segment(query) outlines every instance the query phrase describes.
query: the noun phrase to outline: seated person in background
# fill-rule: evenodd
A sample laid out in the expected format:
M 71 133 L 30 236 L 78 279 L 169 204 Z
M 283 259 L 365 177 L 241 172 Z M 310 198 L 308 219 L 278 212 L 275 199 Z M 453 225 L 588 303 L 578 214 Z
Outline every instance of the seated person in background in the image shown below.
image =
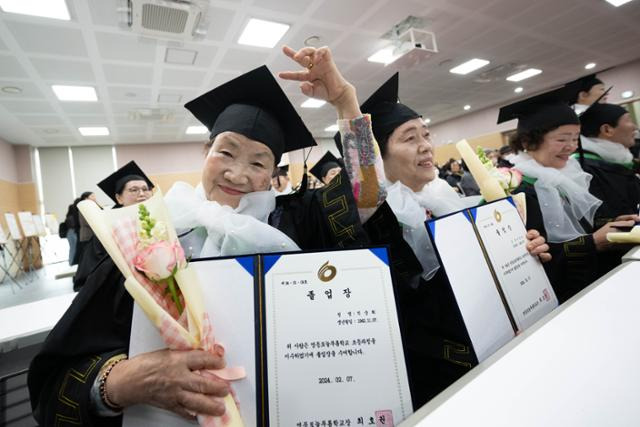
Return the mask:
M 460 164 L 457 160 L 451 158 L 448 164 L 449 174 L 445 177 L 448 184 L 459 192 L 462 192 L 459 185 L 460 182 L 464 173 Z
M 498 165 L 499 157 L 500 157 L 498 151 L 493 149 L 489 149 L 485 150 L 485 152 L 486 156 L 491 160 L 493 166 L 497 166 Z
M 42 427 L 62 424 L 112 426 L 122 425 L 121 409 L 136 404 L 148 404 L 169 410 L 188 419 L 193 419 L 195 413 L 221 416 L 225 407 L 219 398 L 229 394 L 229 387 L 224 380 L 197 375 L 194 370 L 223 368 L 223 348 L 217 348 L 214 355 L 200 350 L 182 351 L 164 350 L 141 354 L 131 359 L 124 359 L 129 345 L 133 301 L 123 286 L 123 278 L 110 258 L 106 258 L 87 279 L 87 284 L 49 335 L 41 351 L 32 361 L 28 379 L 29 392 L 35 417 Z M 187 104 L 188 108 L 211 129 L 211 139 L 202 172 L 202 183 L 195 189 L 183 183 L 176 183 L 164 198 L 175 226 L 193 229 L 184 238 L 199 244 L 196 256 L 238 255 L 250 253 L 295 250 L 296 243 L 266 222 L 276 204 L 275 195 L 270 189 L 270 179 L 282 153 L 314 145 L 315 141 L 267 67 L 261 67 L 233 80 Z M 355 174 L 360 172 L 357 209 L 351 217 L 355 222 L 351 230 L 361 227 L 359 217 L 367 218 L 382 200 L 384 189 L 373 166 L 380 156 L 371 132 L 369 117 L 360 113 L 354 87 L 340 75 L 327 48 L 305 48 L 297 52 L 285 47 L 285 54 L 304 67 L 304 71 L 282 73 L 280 77 L 303 81 L 302 88 L 306 95 L 326 100 L 335 107 L 348 149 L 354 151 L 354 165 L 365 171 L 345 169 Z M 314 204 L 303 206 L 307 215 L 303 219 L 315 230 L 312 221 L 324 221 L 325 211 L 314 211 Z M 304 242 L 312 245 L 332 244 L 334 236 L 317 236 L 322 242 Z M 361 245 L 353 231 L 343 239 Z M 349 182 L 346 178 L 347 193 L 353 198 Z M 104 374 L 102 388 L 98 379 Z
M 339 159 L 334 156 L 329 150 L 316 162 L 316 164 L 308 171 L 313 175 L 319 180 L 326 185 L 336 176 L 341 173 L 342 167 Z
M 629 149 L 635 144 L 634 137 L 637 127 L 630 115 L 623 107 L 611 104 L 595 103 L 580 116 L 582 150 L 573 155 L 579 160 L 583 170 L 593 176 L 589 186 L 589 192 L 603 202 L 596 212 L 594 222 L 595 228 L 614 220 L 636 219 L 640 206 L 640 178 L 635 174 L 633 166 L 633 156 Z M 600 273 L 605 274 L 621 262 L 621 257 L 628 248 L 622 246 L 619 250 L 610 252 L 599 260 Z
M 480 195 L 480 190 L 472 174 L 468 170 L 465 163 L 461 159 L 460 164 L 462 173 L 462 177 L 460 181 L 459 186 L 462 192 L 465 197 L 472 196 L 476 196 Z
M 78 212 L 78 238 L 75 256 L 75 263 L 80 264 L 84 256 L 85 250 L 94 234 L 90 227 L 80 212 Z M 88 191 L 82 193 L 77 203 L 84 200 L 91 200 L 98 205 L 95 193 Z
M 581 169 L 576 159 L 570 157 L 579 145 L 580 123 L 576 114 L 567 104 L 567 88 L 561 88 L 500 108 L 498 123 L 518 118 L 517 133 L 510 144 L 518 154 L 513 160 L 514 166 L 523 176 L 521 184 L 514 192 L 524 192 L 526 196 L 526 226 L 540 231 L 547 239 L 553 259 L 547 266 L 547 273 L 560 302 L 565 301 L 598 278 L 597 253 L 611 248 L 612 244 L 607 241 L 606 232 L 618 231 L 615 226 L 632 226 L 633 221 L 614 222 L 594 231 L 593 224 L 595 213 L 602 202 L 588 192 L 588 185 L 592 177 Z
M 276 167 L 273 177 L 271 178 L 271 182 L 272 190 L 278 195 L 284 195 L 288 194 L 292 192 L 292 187 L 290 179 L 288 173 L 289 165 L 284 165 L 286 166 Z
M 569 97 L 572 104 L 572 107 L 578 115 L 584 112 L 595 102 L 606 102 L 607 98 L 602 96 L 605 92 L 605 86 L 603 82 L 595 76 L 597 74 L 591 74 L 578 79 L 566 84 L 564 87 L 570 89 Z
M 499 148 L 499 157 L 497 167 L 504 167 L 509 168 L 513 167 L 511 160 L 515 155 L 512 147 L 506 145 Z
M 125 207 L 144 201 L 151 197 L 154 186 L 149 179 L 142 171 L 134 161 L 131 161 L 99 183 L 98 185 L 115 203 L 114 208 Z M 86 280 L 89 275 L 107 254 L 99 240 L 93 236 L 87 244 L 81 262 L 79 263 L 77 271 L 73 278 L 74 290 L 78 290 L 85 284 Z

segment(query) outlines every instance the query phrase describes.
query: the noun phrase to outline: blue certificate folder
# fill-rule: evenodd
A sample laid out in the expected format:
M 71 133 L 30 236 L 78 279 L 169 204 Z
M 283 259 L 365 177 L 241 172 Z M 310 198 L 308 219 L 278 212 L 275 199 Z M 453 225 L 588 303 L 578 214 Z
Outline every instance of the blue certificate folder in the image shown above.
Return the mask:
M 557 299 L 540 261 L 526 250 L 526 229 L 511 198 L 506 198 L 464 210 L 426 222 L 426 226 L 436 250 L 441 267 L 445 272 L 459 308 L 477 359 L 481 362 L 515 336 L 517 332 L 524 330 L 558 306 Z
M 192 261 L 203 287 L 205 306 L 212 322 L 215 338 L 225 346 L 227 366 L 244 366 L 248 377 L 232 384 L 245 426 L 315 425 L 316 421 L 325 425 L 355 425 L 383 419 L 387 425 L 397 424 L 410 415 L 412 408 L 387 251 L 384 247 L 362 249 L 255 255 L 230 258 L 199 259 Z M 140 407 L 125 411 L 124 425 L 191 425 L 166 412 L 150 407 Z M 130 355 L 163 347 L 161 342 L 151 346 L 147 337 L 157 333 L 136 307 L 133 324 Z

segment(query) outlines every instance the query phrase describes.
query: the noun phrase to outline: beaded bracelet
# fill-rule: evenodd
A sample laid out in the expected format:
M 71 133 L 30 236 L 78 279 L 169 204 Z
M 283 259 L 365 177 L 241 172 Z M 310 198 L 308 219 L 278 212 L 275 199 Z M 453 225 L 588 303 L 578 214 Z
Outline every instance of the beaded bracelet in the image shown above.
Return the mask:
M 109 399 L 108 394 L 106 388 L 106 381 L 113 368 L 122 361 L 127 359 L 127 355 L 122 354 L 114 357 L 108 361 L 106 365 L 101 374 L 99 381 L 99 391 L 100 397 L 105 406 L 110 409 L 114 411 L 122 411 L 122 407 L 114 403 Z

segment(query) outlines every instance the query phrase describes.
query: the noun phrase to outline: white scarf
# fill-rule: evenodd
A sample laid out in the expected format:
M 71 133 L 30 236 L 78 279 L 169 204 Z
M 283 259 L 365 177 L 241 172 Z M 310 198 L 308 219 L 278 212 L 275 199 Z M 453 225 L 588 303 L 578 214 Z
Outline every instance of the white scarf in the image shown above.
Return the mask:
M 425 224 L 427 217 L 426 211 L 430 210 L 435 216 L 442 216 L 475 205 L 480 201 L 478 197 L 461 198 L 446 181 L 436 177 L 434 180 L 425 185 L 420 192 L 415 192 L 399 181 L 392 184 L 387 181 L 387 202 L 403 227 L 403 237 L 412 249 L 419 261 L 423 270 L 421 277 L 428 281 L 437 271 L 440 266 Z
M 590 138 L 581 136 L 581 141 L 583 149 L 594 153 L 601 157 L 605 161 L 619 164 L 630 163 L 633 159 L 633 155 L 630 150 L 620 143 L 598 138 Z
M 576 159 L 570 158 L 565 167 L 558 169 L 541 165 L 527 153 L 520 153 L 513 160 L 516 169 L 526 176 L 537 179 L 534 185 L 542 214 L 548 242 L 558 243 L 572 240 L 586 233 L 578 220 L 585 218 L 591 225 L 596 211 L 602 202 L 588 192 L 588 188 L 592 176 L 581 169 Z
M 271 190 L 248 193 L 242 197 L 236 209 L 207 200 L 201 183 L 195 189 L 190 185 L 184 182 L 176 182 L 164 197 L 174 225 L 177 229 L 187 229 L 199 227 L 204 227 L 207 231 L 207 236 L 199 256 L 204 257 L 292 251 L 299 250 L 298 246 L 286 235 L 267 223 L 270 212 L 275 209 L 275 195 Z

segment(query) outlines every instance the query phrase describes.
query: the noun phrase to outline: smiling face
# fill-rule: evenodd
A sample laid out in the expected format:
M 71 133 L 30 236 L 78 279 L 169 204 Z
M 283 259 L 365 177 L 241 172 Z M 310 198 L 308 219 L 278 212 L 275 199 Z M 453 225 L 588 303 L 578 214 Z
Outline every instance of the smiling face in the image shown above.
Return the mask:
M 202 175 L 202 183 L 207 199 L 213 201 L 236 208 L 240 201 L 241 197 L 248 193 L 256 191 L 266 191 L 269 187 L 271 178 L 275 165 L 274 155 L 266 145 L 234 132 L 223 132 L 216 136 L 205 160 Z
M 392 182 L 400 181 L 414 191 L 420 191 L 426 184 L 434 179 L 436 175 L 433 160 L 433 149 L 429 132 L 425 123 L 421 118 L 415 118 L 404 123 L 393 131 L 389 138 L 383 160 L 386 177 Z
M 580 125 L 563 125 L 545 134 L 542 141 L 535 150 L 528 150 L 529 154 L 540 164 L 544 166 L 559 169 L 563 168 L 567 163 L 571 154 L 575 152 L 578 146 L 580 131 Z

